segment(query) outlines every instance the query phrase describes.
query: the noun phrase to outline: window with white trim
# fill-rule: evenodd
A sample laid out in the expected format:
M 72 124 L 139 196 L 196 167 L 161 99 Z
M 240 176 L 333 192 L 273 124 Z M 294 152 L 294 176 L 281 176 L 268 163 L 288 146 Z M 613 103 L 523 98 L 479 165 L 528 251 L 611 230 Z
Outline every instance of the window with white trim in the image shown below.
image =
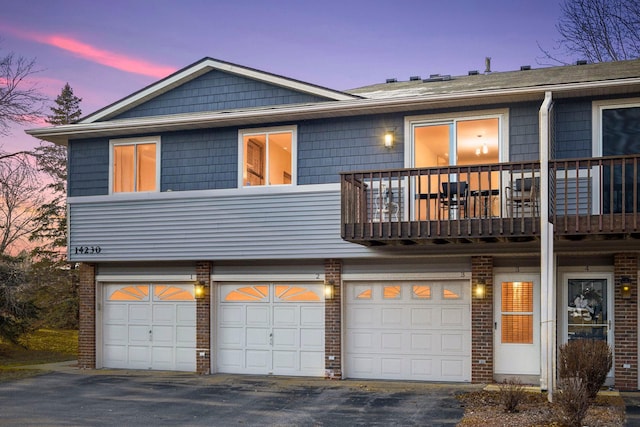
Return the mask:
M 110 140 L 110 193 L 139 192 L 152 192 L 159 191 L 160 137 L 148 137 L 146 138 L 133 138 L 114 140 Z
M 290 185 L 296 183 L 296 127 L 280 127 L 276 128 L 240 130 L 239 135 L 239 146 L 240 172 L 239 183 L 240 187 L 257 186 L 267 186 Z

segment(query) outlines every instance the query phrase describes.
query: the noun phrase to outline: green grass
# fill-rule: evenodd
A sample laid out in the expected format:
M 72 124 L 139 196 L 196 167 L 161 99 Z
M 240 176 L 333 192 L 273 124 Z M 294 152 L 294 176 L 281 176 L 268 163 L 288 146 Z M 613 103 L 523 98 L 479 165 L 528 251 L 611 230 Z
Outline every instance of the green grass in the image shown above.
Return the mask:
M 44 372 L 37 369 L 25 369 L 24 366 L 59 362 L 77 359 L 78 345 L 78 332 L 74 330 L 63 330 L 41 329 L 33 333 L 22 337 L 20 341 L 20 346 L 0 340 L 0 382 L 13 380 L 32 376 Z

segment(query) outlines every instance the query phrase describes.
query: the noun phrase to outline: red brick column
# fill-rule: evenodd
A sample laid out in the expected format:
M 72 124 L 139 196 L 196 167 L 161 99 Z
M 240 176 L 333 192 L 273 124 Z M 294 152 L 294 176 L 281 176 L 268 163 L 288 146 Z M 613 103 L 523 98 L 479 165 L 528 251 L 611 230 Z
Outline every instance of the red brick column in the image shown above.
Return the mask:
M 472 361 L 472 383 L 489 383 L 493 382 L 493 359 L 494 355 L 493 350 L 494 341 L 493 314 L 493 260 L 491 256 L 476 256 L 472 258 L 472 303 L 471 307 L 472 329 L 472 350 L 471 355 Z M 484 297 L 478 297 L 475 293 L 475 285 L 480 282 L 485 284 L 485 292 Z
M 342 265 L 341 261 L 336 259 L 327 259 L 325 262 L 325 284 L 333 284 L 334 290 L 334 295 L 333 299 L 325 300 L 325 378 L 338 379 L 342 377 L 341 368 L 342 364 L 341 359 L 342 351 L 341 338 L 341 303 L 342 285 L 341 281 Z
M 211 282 L 210 280 L 212 267 L 212 263 L 207 261 L 196 262 L 197 280 L 205 284 L 205 293 L 204 298 L 196 300 L 196 314 L 197 318 L 196 325 L 196 371 L 200 374 L 207 374 L 211 373 L 211 325 L 210 317 L 211 309 Z
M 95 264 L 81 263 L 79 269 L 79 332 L 78 365 L 80 369 L 95 369 L 96 365 L 96 300 Z
M 638 262 L 638 255 L 633 253 L 620 253 L 614 255 L 614 311 L 615 315 L 614 322 L 614 353 L 615 387 L 619 390 L 638 390 Z M 621 283 L 623 277 L 628 278 L 631 283 L 631 294 L 629 298 L 623 298 Z

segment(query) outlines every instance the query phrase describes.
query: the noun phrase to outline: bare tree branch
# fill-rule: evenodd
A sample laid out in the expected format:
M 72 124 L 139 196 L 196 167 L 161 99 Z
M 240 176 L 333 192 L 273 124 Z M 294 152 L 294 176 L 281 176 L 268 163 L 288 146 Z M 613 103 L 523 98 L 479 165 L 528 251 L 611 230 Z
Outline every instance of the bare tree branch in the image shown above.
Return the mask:
M 15 123 L 20 124 L 32 122 L 41 115 L 44 104 L 47 99 L 40 91 L 36 83 L 30 81 L 30 77 L 38 72 L 35 68 L 35 60 L 17 56 L 12 52 L 0 58 L 0 135 L 8 134 L 10 125 Z
M 6 254 L 11 246 L 26 238 L 39 226 L 38 217 L 38 209 L 45 201 L 41 188 L 41 184 L 37 168 L 24 158 L 18 157 L 13 157 L 0 163 L 0 254 Z
M 550 60 L 557 63 L 566 64 L 577 59 L 585 59 L 589 62 L 600 62 L 615 61 L 640 58 L 640 0 L 565 0 L 561 5 L 561 15 L 556 26 L 560 38 L 557 48 L 552 50 L 539 46 L 545 60 Z M 573 58 L 570 61 L 564 58 Z

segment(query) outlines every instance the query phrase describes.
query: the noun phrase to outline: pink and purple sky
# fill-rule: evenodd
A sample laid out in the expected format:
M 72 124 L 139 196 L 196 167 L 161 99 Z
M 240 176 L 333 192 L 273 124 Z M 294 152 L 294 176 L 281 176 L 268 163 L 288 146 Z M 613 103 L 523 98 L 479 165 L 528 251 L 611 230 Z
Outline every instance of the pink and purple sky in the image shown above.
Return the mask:
M 484 71 L 485 57 L 492 57 L 492 71 L 518 70 L 521 65 L 545 66 L 539 46 L 553 50 L 559 37 L 555 28 L 560 12 L 560 0 L 395 0 L 325 0 L 316 2 L 300 0 L 180 0 L 112 0 L 108 1 L 64 0 L 23 0 L 5 2 L 0 13 L 0 57 L 12 51 L 17 55 L 36 59 L 38 72 L 35 76 L 43 93 L 54 99 L 67 81 L 81 99 L 83 115 L 89 114 L 206 56 L 341 90 L 382 82 L 389 77 L 404 80 L 416 75 L 426 77 L 430 74 L 464 75 L 470 70 Z M 39 141 L 24 134 L 23 129 L 43 126 L 37 124 L 13 127 L 11 136 L 0 136 L 0 150 L 11 151 L 34 148 Z

